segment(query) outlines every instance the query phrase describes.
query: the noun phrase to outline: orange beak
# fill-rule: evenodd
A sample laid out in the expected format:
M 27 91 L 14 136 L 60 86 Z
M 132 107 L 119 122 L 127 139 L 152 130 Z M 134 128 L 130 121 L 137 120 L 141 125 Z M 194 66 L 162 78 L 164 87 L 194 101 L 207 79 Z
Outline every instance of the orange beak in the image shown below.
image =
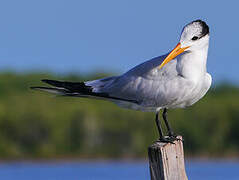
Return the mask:
M 182 48 L 181 47 L 181 43 L 178 43 L 177 45 L 169 54 L 164 60 L 159 67 L 159 69 L 160 69 L 169 62 L 177 56 L 182 53 L 188 48 L 189 48 L 189 46 Z

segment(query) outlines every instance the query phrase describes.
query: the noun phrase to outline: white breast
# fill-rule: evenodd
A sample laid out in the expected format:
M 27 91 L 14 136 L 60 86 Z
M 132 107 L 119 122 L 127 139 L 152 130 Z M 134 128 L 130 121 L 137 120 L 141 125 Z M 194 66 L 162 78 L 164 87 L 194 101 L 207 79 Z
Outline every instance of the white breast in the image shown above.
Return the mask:
M 212 82 L 212 79 L 210 74 L 206 73 L 204 81 L 201 82 L 198 86 L 199 87 L 196 87 L 194 92 L 192 93 L 195 95 L 193 95 L 191 100 L 188 101 L 187 106 L 190 106 L 198 101 L 206 94 L 210 87 Z

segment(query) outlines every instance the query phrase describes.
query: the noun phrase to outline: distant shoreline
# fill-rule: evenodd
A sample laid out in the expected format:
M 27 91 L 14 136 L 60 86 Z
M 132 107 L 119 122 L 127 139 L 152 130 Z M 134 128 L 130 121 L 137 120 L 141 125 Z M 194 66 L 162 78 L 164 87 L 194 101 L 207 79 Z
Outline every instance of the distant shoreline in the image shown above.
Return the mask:
M 2 159 L 0 160 L 0 164 L 11 163 L 47 163 L 51 164 L 66 163 L 131 163 L 143 163 L 147 162 L 148 164 L 148 159 L 140 158 L 121 158 L 123 159 L 118 158 L 114 159 L 100 158 L 89 158 L 91 159 L 83 158 L 49 158 L 51 159 L 43 158 L 37 158 L 35 159 Z M 186 164 L 188 162 L 238 162 L 239 164 L 239 157 L 235 158 L 231 157 L 223 158 L 209 158 L 203 157 L 197 158 L 193 157 L 195 158 L 186 158 L 185 160 Z

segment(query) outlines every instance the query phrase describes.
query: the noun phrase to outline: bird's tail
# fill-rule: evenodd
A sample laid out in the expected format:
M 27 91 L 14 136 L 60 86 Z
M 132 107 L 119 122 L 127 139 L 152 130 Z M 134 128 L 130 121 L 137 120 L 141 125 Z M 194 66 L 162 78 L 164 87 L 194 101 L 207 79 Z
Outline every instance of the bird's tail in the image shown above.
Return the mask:
M 92 86 L 88 85 L 87 86 L 85 82 L 72 82 L 60 81 L 44 79 L 43 78 L 42 82 L 46 83 L 54 87 L 43 87 L 39 86 L 31 87 L 31 89 L 40 90 L 48 92 L 62 96 L 66 96 L 83 97 L 97 98 L 104 99 L 117 100 L 122 101 L 126 101 L 134 103 L 136 103 L 136 101 L 132 100 L 122 99 L 122 98 L 110 96 L 108 93 L 98 92 L 94 92 Z

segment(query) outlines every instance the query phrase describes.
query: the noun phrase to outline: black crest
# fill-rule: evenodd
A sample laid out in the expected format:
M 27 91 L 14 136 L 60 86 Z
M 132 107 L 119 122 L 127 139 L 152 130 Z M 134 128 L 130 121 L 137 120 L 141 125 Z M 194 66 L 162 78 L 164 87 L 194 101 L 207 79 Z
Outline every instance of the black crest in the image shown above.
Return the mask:
M 201 37 L 205 36 L 205 35 L 209 34 L 209 26 L 203 21 L 199 19 L 200 20 L 196 20 L 191 23 L 195 23 L 194 22 L 200 23 L 200 24 L 202 28 Z

